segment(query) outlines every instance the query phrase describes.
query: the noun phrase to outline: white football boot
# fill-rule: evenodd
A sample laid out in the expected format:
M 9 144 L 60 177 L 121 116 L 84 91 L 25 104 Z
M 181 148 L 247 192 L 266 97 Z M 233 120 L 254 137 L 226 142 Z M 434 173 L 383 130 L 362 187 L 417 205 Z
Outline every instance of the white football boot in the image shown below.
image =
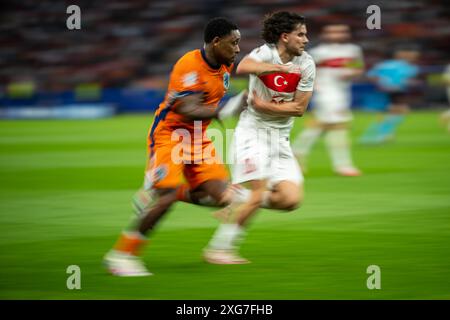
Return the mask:
M 361 171 L 354 167 L 343 167 L 335 170 L 336 173 L 341 176 L 350 177 L 355 177 L 360 176 L 362 175 Z
M 104 263 L 106 267 L 110 273 L 116 276 L 125 277 L 135 277 L 148 276 L 153 275 L 147 269 L 139 257 L 133 255 L 121 253 L 115 250 L 111 250 L 104 258 Z
M 212 249 L 205 249 L 203 253 L 203 256 L 206 262 L 213 264 L 246 264 L 250 263 L 250 261 L 244 258 L 239 256 L 234 250 Z

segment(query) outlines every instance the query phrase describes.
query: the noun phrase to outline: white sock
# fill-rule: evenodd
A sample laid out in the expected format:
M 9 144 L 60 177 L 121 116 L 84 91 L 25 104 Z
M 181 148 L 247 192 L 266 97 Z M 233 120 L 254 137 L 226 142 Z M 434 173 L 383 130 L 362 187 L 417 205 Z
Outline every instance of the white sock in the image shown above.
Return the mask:
M 292 145 L 293 150 L 295 154 L 302 156 L 307 156 L 310 152 L 312 148 L 312 147 L 320 136 L 322 132 L 322 128 L 307 128 L 301 132 L 294 141 Z
M 217 250 L 229 250 L 233 249 L 236 244 L 237 240 L 243 236 L 244 232 L 243 228 L 236 224 L 220 224 L 209 243 L 209 248 Z
M 242 203 L 243 203 L 247 202 L 250 198 L 251 194 L 251 190 L 242 187 L 238 187 L 234 189 L 233 202 Z M 270 205 L 270 197 L 271 191 L 264 191 L 263 194 L 263 198 L 261 206 L 263 208 L 271 208 Z
M 332 162 L 334 170 L 341 168 L 346 167 L 353 167 L 353 163 L 351 158 L 350 149 L 350 143 L 346 129 L 341 129 L 337 130 L 331 130 L 326 133 L 325 140 Z

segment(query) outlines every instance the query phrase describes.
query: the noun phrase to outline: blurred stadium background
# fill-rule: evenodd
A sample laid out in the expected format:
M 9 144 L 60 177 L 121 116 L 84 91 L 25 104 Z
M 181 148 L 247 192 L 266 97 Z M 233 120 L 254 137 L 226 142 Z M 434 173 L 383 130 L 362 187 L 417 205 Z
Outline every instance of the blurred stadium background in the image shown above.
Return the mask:
M 355 42 L 363 47 L 368 68 L 387 57 L 393 47 L 400 43 L 414 43 L 421 47 L 422 55 L 420 63 L 426 75 L 422 99 L 415 104 L 423 108 L 447 103 L 444 89 L 439 81 L 444 65 L 448 63 L 449 41 L 449 10 L 444 1 L 413 0 L 409 1 L 342 1 L 324 0 L 312 1 L 262 0 L 226 1 L 217 0 L 157 1 L 138 0 L 130 1 L 7 1 L 3 1 L 0 42 L 2 46 L 0 64 L 1 106 L 23 106 L 55 106 L 92 103 L 109 105 L 119 112 L 153 110 L 162 98 L 172 64 L 187 51 L 202 46 L 202 34 L 205 21 L 214 16 L 227 16 L 237 22 L 242 34 L 241 57 L 263 42 L 260 38 L 261 18 L 268 12 L 281 9 L 299 11 L 307 17 L 312 48 L 317 42 L 321 26 L 333 22 L 347 23 L 352 27 Z M 379 4 L 382 14 L 382 30 L 370 30 L 366 28 L 366 8 L 372 4 Z M 66 9 L 69 4 L 78 4 L 81 9 L 81 30 L 69 30 L 65 27 L 68 16 Z M 363 83 L 356 84 L 354 107 L 362 107 L 365 96 L 371 92 L 371 87 Z M 49 115 L 35 110 L 36 117 Z
M 0 161 L 0 299 L 314 299 L 450 299 L 450 137 L 438 121 L 440 109 L 449 107 L 441 73 L 449 62 L 450 42 L 449 8 L 445 1 L 338 1 L 326 0 L 304 1 L 274 0 L 136 1 L 6 1 L 2 3 L 0 25 L 0 118 Z M 141 182 L 145 158 L 145 140 L 152 113 L 162 99 L 172 65 L 185 52 L 202 46 L 203 25 L 212 16 L 226 16 L 237 22 L 242 34 L 241 57 L 262 42 L 259 36 L 262 17 L 269 11 L 292 10 L 306 15 L 311 47 L 315 45 L 321 26 L 331 22 L 344 22 L 352 27 L 355 42 L 363 47 L 367 68 L 387 57 L 393 47 L 402 43 L 413 43 L 421 48 L 420 66 L 424 73 L 420 96 L 413 103 L 413 112 L 400 128 L 396 142 L 381 146 L 355 146 L 354 155 L 365 175 L 352 181 L 333 176 L 322 144 L 312 155 L 310 172 L 306 179 L 306 202 L 303 208 L 289 215 L 264 210 L 252 226 L 242 253 L 255 262 L 248 266 L 212 266 L 202 263 L 200 253 L 218 223 L 209 216 L 210 209 L 178 204 L 157 232 L 144 258 L 155 276 L 147 279 L 118 279 L 108 276 L 101 267 L 101 259 L 131 215 L 129 200 Z M 356 115 L 353 134 L 358 137 L 375 117 L 363 111 L 374 97 L 373 86 L 362 80 L 353 86 Z M 82 271 L 82 289 L 71 291 L 66 288 L 66 267 L 79 264 Z M 66 7 L 75 3 L 81 7 L 81 30 L 66 30 Z M 380 265 L 382 273 L 382 290 L 368 290 L 366 268 L 371 264 Z M 381 6 L 381 30 L 368 30 L 366 9 L 371 3 Z M 246 86 L 246 80 L 234 77 L 231 83 L 235 90 Z M 298 119 L 293 133 L 299 132 L 304 120 Z M 93 121 L 66 118 L 102 118 Z M 4 119 L 35 119 L 22 121 Z

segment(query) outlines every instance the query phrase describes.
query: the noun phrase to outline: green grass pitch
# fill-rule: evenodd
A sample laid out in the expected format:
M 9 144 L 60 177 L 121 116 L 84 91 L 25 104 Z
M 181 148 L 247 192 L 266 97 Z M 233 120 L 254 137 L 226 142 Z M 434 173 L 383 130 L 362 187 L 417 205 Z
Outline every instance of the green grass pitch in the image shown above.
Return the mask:
M 254 263 L 247 265 L 217 266 L 204 263 L 200 254 L 218 223 L 211 215 L 212 209 L 178 203 L 151 237 L 151 245 L 145 249 L 144 260 L 155 276 L 144 278 L 117 278 L 107 274 L 102 265 L 102 257 L 114 242 L 121 229 L 127 225 L 131 214 L 130 197 L 141 184 L 145 158 L 145 141 L 151 115 L 120 116 L 109 119 L 90 121 L 0 121 L 0 299 L 450 299 L 450 135 L 439 125 L 437 112 L 417 112 L 410 115 L 400 127 L 396 141 L 380 146 L 354 145 L 354 158 L 365 174 L 358 178 L 343 178 L 333 175 L 322 141 L 316 146 L 310 160 L 310 170 L 306 178 L 306 197 L 303 207 L 291 213 L 262 210 L 252 223 L 241 252 Z M 369 290 L 366 285 L 368 265 L 378 265 L 381 270 L 381 290 Z M 67 290 L 68 265 L 78 265 L 81 269 L 81 290 Z M 352 136 L 357 137 L 376 116 L 357 112 Z M 304 119 L 298 119 L 293 132 L 300 130 Z

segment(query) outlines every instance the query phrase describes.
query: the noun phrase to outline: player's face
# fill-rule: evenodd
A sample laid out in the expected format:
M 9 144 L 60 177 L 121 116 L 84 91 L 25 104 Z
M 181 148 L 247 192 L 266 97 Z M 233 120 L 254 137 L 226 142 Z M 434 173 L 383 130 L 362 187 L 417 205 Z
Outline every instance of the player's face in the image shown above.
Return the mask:
M 285 38 L 286 42 L 286 48 L 289 53 L 295 56 L 300 56 L 303 52 L 304 50 L 306 45 L 309 41 L 307 37 L 307 30 L 305 25 L 304 24 L 300 24 L 290 33 L 286 34 Z
M 349 27 L 345 25 L 331 25 L 325 27 L 322 33 L 322 37 L 324 41 L 335 43 L 343 43 L 349 41 L 351 36 Z
M 223 37 L 218 40 L 215 46 L 215 54 L 217 59 L 220 64 L 230 65 L 235 62 L 236 57 L 240 52 L 239 44 L 241 37 L 239 30 L 232 30 L 230 34 Z

